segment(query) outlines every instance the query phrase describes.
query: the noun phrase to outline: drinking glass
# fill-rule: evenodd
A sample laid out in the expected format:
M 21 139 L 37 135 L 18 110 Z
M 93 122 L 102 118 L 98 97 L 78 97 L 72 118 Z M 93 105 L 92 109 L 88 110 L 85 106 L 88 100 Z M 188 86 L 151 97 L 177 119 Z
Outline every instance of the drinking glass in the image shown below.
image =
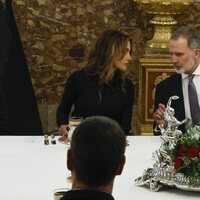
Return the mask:
M 74 117 L 69 117 L 69 127 L 68 134 L 60 137 L 58 140 L 60 142 L 64 144 L 70 145 L 71 140 L 73 132 L 78 125 L 84 120 L 82 119 L 84 118 L 80 117 L 72 116 Z
M 75 129 L 83 120 L 83 118 L 81 117 L 72 116 L 74 117 L 70 117 L 69 120 L 69 127 L 70 129 L 68 133 L 68 141 L 70 144 L 72 137 L 72 135 Z
M 70 129 L 68 133 L 68 137 L 67 144 L 70 145 L 72 137 L 72 135 L 75 129 L 83 120 L 83 118 L 81 117 L 70 117 L 69 120 L 69 127 Z M 70 175 L 69 177 L 68 175 L 66 181 L 72 183 L 72 176 Z
M 54 195 L 54 200 L 59 200 L 63 197 L 66 192 L 70 190 L 69 188 L 60 188 L 56 189 L 53 191 Z

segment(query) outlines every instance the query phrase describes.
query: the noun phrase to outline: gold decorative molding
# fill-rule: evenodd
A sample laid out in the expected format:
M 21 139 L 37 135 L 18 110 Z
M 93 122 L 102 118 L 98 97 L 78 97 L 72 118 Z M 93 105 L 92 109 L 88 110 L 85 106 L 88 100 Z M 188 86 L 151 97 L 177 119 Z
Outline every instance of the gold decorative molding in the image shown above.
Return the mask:
M 152 136 L 153 134 L 152 129 L 152 125 L 150 124 L 141 124 L 141 135 L 144 136 Z
M 174 73 L 174 70 L 171 63 L 169 57 L 164 56 L 166 57 L 144 57 L 140 60 L 141 66 L 139 70 L 139 99 L 138 104 L 139 108 L 138 109 L 140 125 L 140 130 L 142 135 L 152 135 L 153 129 L 153 109 L 155 97 L 155 88 L 157 84 L 161 81 L 165 79 L 173 73 Z
M 172 29 L 173 25 L 177 24 L 177 22 L 173 17 L 173 16 L 178 14 L 188 7 L 193 1 L 194 0 L 135 0 L 147 13 L 152 14 L 153 14 L 153 18 L 149 22 L 155 25 L 155 31 L 153 39 L 147 42 L 146 47 L 146 53 L 148 54 L 161 53 L 165 54 L 168 50 L 168 42 L 171 36 Z
M 145 70 L 145 78 L 146 76 L 145 85 L 146 90 L 145 97 L 145 107 L 149 109 L 145 109 L 145 121 L 148 122 L 153 122 L 152 116 L 153 112 L 149 112 L 152 108 L 151 104 L 152 105 L 154 104 L 155 94 L 155 86 L 156 88 L 155 81 L 154 80 L 159 79 L 160 79 L 160 82 L 170 76 L 168 75 L 174 72 L 174 69 L 170 69 L 164 68 L 163 69 L 155 67 L 156 68 L 148 68 L 148 66 Z M 154 79 L 153 81 L 152 78 Z M 153 95 L 154 92 L 154 97 Z
M 155 101 L 155 97 L 156 87 L 157 84 L 169 77 L 170 76 L 166 73 L 166 69 L 164 72 L 161 72 L 162 74 L 156 77 L 156 79 L 154 83 L 154 87 L 152 91 L 152 97 L 153 103 Z M 148 111 L 149 113 L 153 115 L 154 108 L 154 104 L 152 104 L 152 106 Z M 168 71 L 171 72 L 171 71 L 172 70 Z

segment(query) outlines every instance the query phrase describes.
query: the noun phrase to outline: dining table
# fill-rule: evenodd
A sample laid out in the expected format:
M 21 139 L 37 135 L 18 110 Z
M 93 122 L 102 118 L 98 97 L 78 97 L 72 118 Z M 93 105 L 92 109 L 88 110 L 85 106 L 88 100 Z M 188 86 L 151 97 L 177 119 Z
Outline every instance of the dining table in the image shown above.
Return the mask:
M 55 137 L 56 144 L 53 144 L 50 136 L 46 138 L 49 142 L 45 142 L 44 136 L 0 136 L 0 200 L 54 200 L 54 191 L 60 188 L 71 189 L 71 183 L 66 179 L 70 174 L 66 166 L 67 153 L 69 146 L 58 141 L 58 136 Z M 120 176 L 116 176 L 112 194 L 116 200 L 187 200 L 200 199 L 200 193 L 182 190 L 174 187 L 163 187 L 158 192 L 150 191 L 147 186 L 137 186 L 135 183 L 135 179 L 142 175 L 145 169 L 152 167 L 155 161 L 152 156 L 153 152 L 161 146 L 161 138 L 158 136 L 127 136 L 128 144 L 129 144 L 126 148 L 126 161 L 123 172 Z

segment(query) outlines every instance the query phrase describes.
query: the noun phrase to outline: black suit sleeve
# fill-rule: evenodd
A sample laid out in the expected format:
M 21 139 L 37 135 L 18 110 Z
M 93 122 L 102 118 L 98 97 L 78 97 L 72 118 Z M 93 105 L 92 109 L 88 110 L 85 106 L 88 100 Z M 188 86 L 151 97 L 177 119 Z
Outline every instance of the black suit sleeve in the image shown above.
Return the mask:
M 126 97 L 124 105 L 124 107 L 121 117 L 121 124 L 122 128 L 124 131 L 126 135 L 128 135 L 131 128 L 132 115 L 132 111 L 134 98 L 134 87 L 131 81 L 130 80 L 126 80 L 125 87 L 126 93 Z
M 154 107 L 154 111 L 158 108 L 158 104 L 161 103 L 165 105 L 166 105 L 170 97 L 176 95 L 180 98 L 179 99 L 171 102 L 171 106 L 174 108 L 175 112 L 175 117 L 180 121 L 184 119 L 185 117 L 184 102 L 183 98 L 182 85 L 182 78 L 180 74 L 176 74 L 176 73 L 159 83 L 156 87 L 155 100 Z M 182 125 L 178 128 L 183 132 L 185 128 L 183 123 L 183 125 Z M 155 133 L 154 131 L 154 135 L 158 135 L 160 133 Z M 154 129 L 156 124 L 154 122 Z
M 7 61 L 8 60 L 8 56 L 10 45 L 11 34 L 8 27 L 6 19 L 5 12 L 2 4 L 0 0 L 0 77 L 4 75 L 5 71 L 5 64 Z
M 2 78 L 5 74 L 5 66 L 8 59 L 8 56 L 10 44 L 10 31 L 9 31 L 6 19 L 5 12 L 3 8 L 2 2 L 0 0 L 0 135 L 2 134 L 6 134 L 7 130 L 7 122 L 8 118 L 7 105 L 6 100 L 5 89 L 2 82 Z
M 68 124 L 68 121 L 69 115 L 71 111 L 72 106 L 74 102 L 75 96 L 76 91 L 75 93 L 76 77 L 75 79 L 74 74 L 72 74 L 67 81 L 65 85 L 65 86 L 62 98 L 57 110 L 57 122 L 58 128 L 60 125 L 67 124 Z

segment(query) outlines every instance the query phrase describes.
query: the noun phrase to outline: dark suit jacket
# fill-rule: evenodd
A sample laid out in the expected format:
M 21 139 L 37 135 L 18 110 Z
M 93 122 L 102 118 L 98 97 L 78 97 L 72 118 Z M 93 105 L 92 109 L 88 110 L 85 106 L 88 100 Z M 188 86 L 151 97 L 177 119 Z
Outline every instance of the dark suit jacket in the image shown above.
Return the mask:
M 2 52 L 4 58 L 7 62 L 5 68 L 5 73 L 2 79 L 3 86 L 5 90 L 8 117 L 7 120 L 7 134 L 12 135 L 31 135 L 42 134 L 42 128 L 39 114 L 30 76 L 27 65 L 26 60 L 21 42 L 20 34 L 19 34 L 12 6 L 13 0 L 6 0 L 6 4 L 5 9 L 6 10 L 2 9 L 2 4 L 0 4 L 0 15 L 4 16 L 4 20 L 0 16 L 0 23 L 3 23 L 5 27 L 10 30 L 11 36 L 9 46 L 11 48 L 7 47 L 8 42 L 4 42 L 3 38 L 9 38 L 6 35 L 6 28 L 2 29 L 1 24 L 0 26 L 0 45 L 2 41 L 5 48 L 0 47 L 0 51 Z M 8 53 L 6 55 L 5 53 L 6 48 Z
M 5 71 L 5 65 L 8 59 L 9 50 L 10 46 L 11 34 L 8 28 L 8 27 L 6 19 L 5 12 L 2 4 L 0 0 L 0 77 L 2 77 L 4 75 Z
M 167 104 L 168 100 L 171 96 L 175 95 L 179 96 L 179 99 L 175 100 L 172 101 L 171 106 L 174 108 L 175 112 L 175 116 L 179 121 L 183 121 L 181 120 L 185 119 L 185 112 L 183 96 L 182 85 L 182 78 L 180 74 L 175 73 L 173 75 L 161 82 L 156 86 L 156 90 L 154 107 L 154 111 L 158 108 L 158 104 L 161 103 L 165 105 Z M 185 131 L 185 127 L 184 124 L 180 126 L 179 127 L 179 131 L 180 129 L 183 133 Z M 160 133 L 155 133 L 154 131 L 154 135 L 158 135 Z M 154 129 L 155 127 L 155 122 L 154 124 Z
M 5 134 L 7 131 L 7 121 L 8 117 L 7 108 L 7 101 L 5 93 L 5 89 L 2 83 L 2 77 L 4 76 L 5 72 L 6 64 L 8 60 L 9 51 L 10 45 L 11 35 L 7 25 L 7 23 L 4 9 L 2 4 L 0 0 L 0 135 L 3 134 Z
M 64 196 L 60 199 L 63 200 L 114 200 L 114 199 L 111 194 L 109 194 L 104 192 L 93 190 L 71 190 L 67 192 L 66 192 Z

